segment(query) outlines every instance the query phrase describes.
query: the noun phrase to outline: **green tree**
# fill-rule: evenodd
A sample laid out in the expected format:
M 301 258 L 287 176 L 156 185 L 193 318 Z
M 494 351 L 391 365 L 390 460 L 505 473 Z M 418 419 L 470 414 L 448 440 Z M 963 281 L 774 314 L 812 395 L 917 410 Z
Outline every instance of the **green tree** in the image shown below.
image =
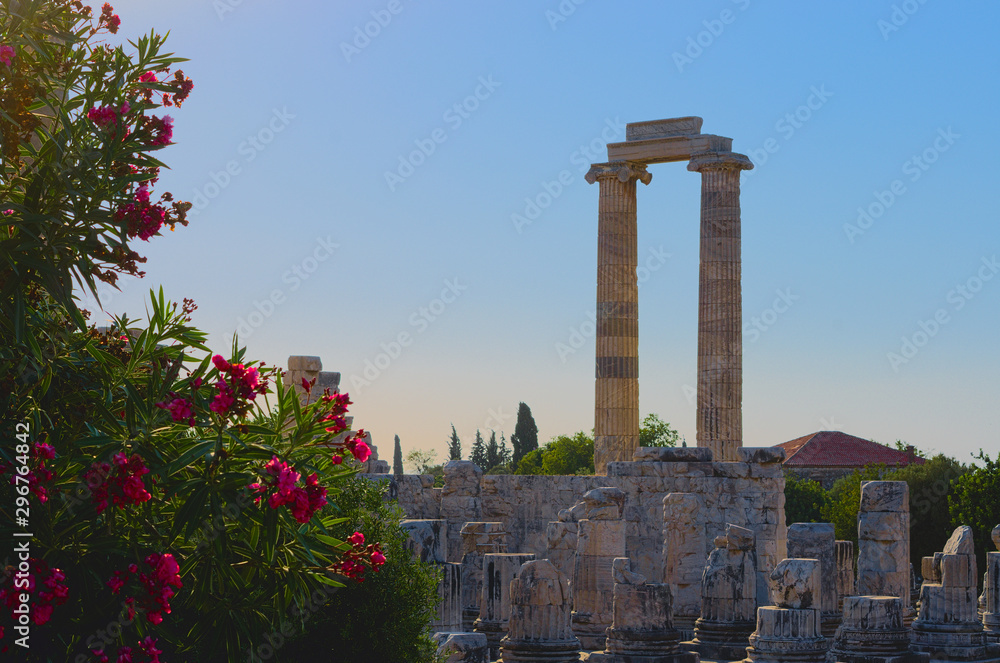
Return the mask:
M 454 424 L 451 424 L 452 431 L 449 440 L 449 460 L 461 460 L 461 443 L 456 431 Z
M 886 479 L 904 481 L 908 483 L 910 508 L 911 558 L 915 569 L 919 569 L 923 557 L 942 551 L 944 546 L 952 531 L 948 500 L 954 492 L 959 478 L 968 472 L 968 468 L 952 458 L 938 454 L 921 464 L 913 464 L 887 472 Z
M 792 474 L 785 474 L 785 513 L 787 525 L 798 522 L 823 522 L 823 509 L 829 505 L 831 500 L 829 495 L 818 482 L 808 479 L 801 479 Z
M 519 402 L 517 418 L 514 432 L 511 437 L 511 444 L 513 449 L 512 458 L 512 468 L 516 471 L 522 458 L 527 454 L 538 448 L 538 430 L 530 409 L 524 402 Z
M 393 475 L 400 476 L 404 474 L 403 463 L 403 458 L 401 448 L 400 439 L 398 435 L 395 435 L 394 440 L 393 471 Z
M 498 451 L 499 465 L 510 467 L 511 463 L 511 452 L 507 445 L 503 432 L 501 432 L 500 438 L 500 442 Z
M 981 450 L 975 457 L 983 464 L 971 466 L 968 471 L 957 478 L 954 488 L 948 498 L 952 526 L 967 525 L 973 528 L 978 563 L 980 569 L 985 568 L 986 552 L 992 548 L 991 541 L 991 530 L 1000 523 L 1000 455 L 993 459 Z
M 546 444 L 542 461 L 543 473 L 549 475 L 572 475 L 577 474 L 592 475 L 594 471 L 594 442 L 592 437 L 581 431 L 571 436 L 560 435 Z
M 544 448 L 540 448 L 529 452 L 522 458 L 514 473 L 520 475 L 539 475 L 544 474 L 542 462 L 543 460 Z
M 664 421 L 655 413 L 651 413 L 643 419 L 640 429 L 640 439 L 639 446 L 646 447 L 675 447 L 680 437 L 678 432 L 668 423 Z
M 471 449 L 470 460 L 483 470 L 488 469 L 487 462 L 488 459 L 485 445 L 480 430 L 477 428 L 475 440 Z
M 292 661 L 321 660 L 333 663 L 379 663 L 386 661 L 405 663 L 421 663 L 432 660 L 436 648 L 430 638 L 429 625 L 439 601 L 437 589 L 439 572 L 431 563 L 422 563 L 406 549 L 407 535 L 398 524 L 405 516 L 397 504 L 385 501 L 387 483 L 354 476 L 335 499 L 333 507 L 338 516 L 346 519 L 332 531 L 342 539 L 356 531 L 362 531 L 368 537 L 382 542 L 388 562 L 376 573 L 369 573 L 363 582 L 337 590 L 330 588 L 326 603 L 313 601 L 316 612 L 302 611 L 309 619 L 305 627 L 305 635 L 292 641 L 285 651 L 278 650 L 282 660 Z
M 492 429 L 488 443 L 486 445 L 486 449 L 485 460 L 486 464 L 483 470 L 487 471 L 500 464 L 500 451 L 496 436 L 496 432 Z
M 430 469 L 435 463 L 437 452 L 434 450 L 424 450 L 414 449 L 406 455 L 406 462 L 412 466 L 417 474 L 428 474 Z

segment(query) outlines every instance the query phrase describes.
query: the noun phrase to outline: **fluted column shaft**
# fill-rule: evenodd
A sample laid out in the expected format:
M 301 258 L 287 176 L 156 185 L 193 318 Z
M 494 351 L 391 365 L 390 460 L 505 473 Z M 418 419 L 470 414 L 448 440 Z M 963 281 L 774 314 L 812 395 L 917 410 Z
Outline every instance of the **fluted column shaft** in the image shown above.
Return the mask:
M 742 328 L 740 182 L 740 171 L 754 167 L 746 156 L 729 152 L 711 152 L 693 156 L 687 169 L 702 173 L 699 296 L 698 335 L 697 446 L 712 449 L 714 461 L 738 461 L 737 449 L 742 446 Z
M 639 440 L 638 373 L 638 313 L 636 180 L 648 184 L 651 178 L 644 164 L 624 161 L 593 164 L 585 179 L 590 183 L 600 182 L 598 245 L 596 329 L 595 440 L 595 474 L 606 474 L 608 461 L 631 461 Z

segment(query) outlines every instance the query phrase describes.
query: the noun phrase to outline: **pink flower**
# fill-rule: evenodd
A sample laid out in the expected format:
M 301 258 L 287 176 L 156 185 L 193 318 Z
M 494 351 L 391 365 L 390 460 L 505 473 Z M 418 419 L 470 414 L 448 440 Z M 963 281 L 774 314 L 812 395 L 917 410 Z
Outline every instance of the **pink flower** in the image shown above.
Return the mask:
M 365 539 L 363 533 L 356 531 L 348 538 L 348 542 L 357 547 L 363 544 Z
M 303 390 L 307 393 L 311 392 L 312 383 L 304 377 L 301 380 L 301 385 Z
M 0 45 L 0 62 L 9 67 L 10 67 L 12 63 L 12 59 L 15 54 L 14 48 L 8 45 Z
M 387 559 L 381 551 L 376 550 L 371 556 L 372 566 L 376 569 L 384 564 Z
M 156 407 L 170 411 L 173 422 L 178 422 L 187 421 L 189 426 L 194 426 L 195 420 L 191 402 L 174 394 L 170 394 L 176 397 L 172 399 L 173 400 L 156 403 Z
M 334 465 L 338 465 L 342 464 L 343 460 L 343 457 L 339 455 L 332 455 L 331 460 Z
M 215 367 L 218 371 L 223 372 L 228 372 L 232 366 L 219 354 L 213 356 L 212 360 Z

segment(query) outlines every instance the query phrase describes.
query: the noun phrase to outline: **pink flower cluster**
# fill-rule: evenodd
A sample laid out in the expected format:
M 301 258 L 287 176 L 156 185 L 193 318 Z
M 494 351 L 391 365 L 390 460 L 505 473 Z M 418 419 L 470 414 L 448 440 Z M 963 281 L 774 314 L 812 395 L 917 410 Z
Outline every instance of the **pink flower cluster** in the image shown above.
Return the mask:
M 149 572 L 140 572 L 137 564 L 130 564 L 127 571 L 118 571 L 105 583 L 111 589 L 113 594 L 118 594 L 133 576 L 137 576 L 139 583 L 145 590 L 145 594 L 139 598 L 139 609 L 145 610 L 147 621 L 153 624 L 160 624 L 163 620 L 163 613 L 168 614 L 172 611 L 168 601 L 175 593 L 172 587 L 182 587 L 178 563 L 170 553 L 154 553 L 147 556 L 143 562 L 150 568 Z M 129 608 L 129 619 L 135 618 L 137 598 L 129 596 L 124 600 Z
M 376 572 L 380 569 L 386 560 L 379 543 L 364 545 L 365 539 L 361 532 L 355 531 L 346 541 L 351 544 L 352 549 L 344 553 L 343 557 L 330 568 L 334 571 L 362 583 L 364 575 L 369 567 Z
M 166 210 L 161 204 L 150 204 L 148 184 L 144 183 L 137 190 L 134 197 L 134 202 L 121 206 L 116 211 L 114 217 L 116 222 L 125 224 L 128 237 L 138 237 L 144 241 L 148 241 L 150 237 L 156 235 L 166 220 Z
M 12 60 L 15 54 L 14 48 L 8 45 L 0 45 L 0 61 L 9 68 L 12 64 Z
M 348 437 L 345 442 L 345 446 L 359 462 L 366 462 L 369 458 L 371 454 L 371 450 L 365 441 L 366 437 L 366 433 L 363 429 L 359 429 L 353 436 Z
M 149 469 L 145 466 L 142 458 L 137 453 L 128 458 L 121 451 L 113 456 L 113 465 L 105 462 L 94 462 L 83 477 L 92 491 L 91 500 L 95 504 L 98 515 L 108 507 L 109 495 L 115 506 L 123 508 L 129 505 L 147 502 L 151 497 L 141 477 L 149 473 Z
M 113 13 L 113 7 L 108 3 L 104 3 L 98 25 L 101 27 L 106 27 L 110 33 L 117 33 L 121 21 L 118 15 Z
M 331 394 L 327 389 L 321 399 L 321 401 L 327 409 L 319 415 L 318 421 L 323 422 L 330 422 L 330 426 L 326 427 L 326 432 L 336 434 L 347 430 L 347 425 L 345 416 L 348 410 L 348 405 L 352 404 L 347 393 L 343 393 Z
M 146 636 L 139 644 L 136 649 L 126 646 L 120 647 L 116 658 L 115 663 L 161 663 L 159 657 L 163 652 L 156 647 L 156 640 L 150 636 Z M 96 663 L 110 663 L 110 659 L 103 649 L 96 649 L 91 651 L 95 658 Z M 135 657 L 145 655 L 141 658 Z
M 42 559 L 29 558 L 30 569 L 27 575 L 27 588 L 14 586 L 15 574 L 11 573 L 0 592 L 0 600 L 11 612 L 11 618 L 16 622 L 18 616 L 13 612 L 21 605 L 20 594 L 33 594 L 40 588 L 31 610 L 32 619 L 36 625 L 43 625 L 50 621 L 54 606 L 61 605 L 67 601 L 68 593 L 65 574 L 59 568 L 50 568 Z M 0 629 L 0 639 L 4 636 Z
M 301 477 L 300 473 L 296 472 L 286 463 L 274 456 L 271 461 L 266 464 L 264 469 L 267 475 L 266 483 L 252 483 L 248 488 L 260 494 L 254 499 L 259 502 L 265 494 L 273 490 L 268 499 L 268 504 L 273 510 L 283 506 L 288 506 L 297 522 L 306 524 L 327 502 L 327 489 L 319 484 L 317 474 L 314 473 L 306 478 L 305 487 L 296 486 Z
M 163 146 L 168 144 L 172 141 L 173 127 L 173 119 L 169 116 L 158 117 L 152 116 L 148 123 L 152 136 L 151 145 L 156 146 Z
M 186 421 L 189 426 L 193 427 L 195 424 L 195 420 L 192 402 L 180 396 L 173 392 L 170 392 L 171 400 L 156 403 L 156 407 L 166 410 L 170 413 L 174 422 L 182 422 Z
M 209 406 L 210 410 L 223 417 L 227 417 L 232 413 L 242 417 L 248 411 L 248 401 L 253 401 L 257 395 L 267 393 L 267 380 L 262 380 L 257 367 L 247 367 L 242 364 L 231 364 L 220 355 L 214 355 L 213 364 L 220 374 L 220 378 L 215 386 L 218 392 Z
M 48 488 L 44 484 L 51 482 L 54 477 L 53 472 L 45 466 L 45 461 L 55 459 L 55 450 L 50 444 L 43 442 L 35 442 L 32 452 L 33 465 L 24 477 L 27 482 L 29 491 L 37 497 L 42 504 L 49 500 Z M 0 477 L 13 467 L 4 462 L 0 462 Z M 16 476 L 12 474 L 10 484 L 16 483 Z
M 130 104 L 126 101 L 117 109 L 113 106 L 91 107 L 87 113 L 88 119 L 100 128 L 104 128 L 115 125 L 120 117 L 122 117 L 130 111 Z

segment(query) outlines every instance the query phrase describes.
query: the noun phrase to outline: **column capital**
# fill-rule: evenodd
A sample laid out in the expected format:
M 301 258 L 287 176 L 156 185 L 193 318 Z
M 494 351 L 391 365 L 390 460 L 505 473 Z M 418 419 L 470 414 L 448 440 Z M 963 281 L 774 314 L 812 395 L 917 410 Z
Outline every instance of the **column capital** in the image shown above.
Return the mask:
M 697 172 L 731 169 L 740 170 L 752 170 L 754 166 L 750 159 L 744 155 L 732 152 L 703 152 L 692 156 L 687 167 L 688 171 Z
M 638 162 L 623 160 L 592 164 L 584 179 L 591 184 L 601 179 L 616 177 L 622 182 L 627 182 L 631 179 L 637 179 L 648 185 L 651 180 L 652 175 L 648 172 L 645 164 Z

